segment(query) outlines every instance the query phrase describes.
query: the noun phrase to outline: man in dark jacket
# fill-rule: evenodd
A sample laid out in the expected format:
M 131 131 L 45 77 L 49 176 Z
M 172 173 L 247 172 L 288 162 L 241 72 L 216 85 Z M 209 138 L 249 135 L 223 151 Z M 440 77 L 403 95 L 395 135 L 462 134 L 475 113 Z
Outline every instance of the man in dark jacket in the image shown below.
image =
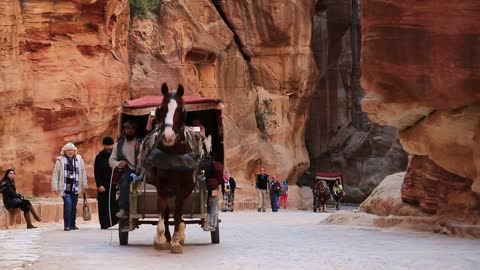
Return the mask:
M 271 203 L 272 212 L 278 212 L 278 204 L 279 196 L 281 192 L 281 186 L 278 180 L 276 175 L 273 175 L 270 183 L 269 184 L 269 191 Z
M 97 195 L 99 220 L 101 229 L 106 229 L 118 223 L 115 213 L 117 212 L 115 198 L 116 186 L 111 183 L 111 176 L 112 170 L 109 164 L 109 159 L 113 148 L 114 142 L 111 137 L 105 137 L 102 142 L 104 149 L 99 152 L 95 159 L 94 168 L 94 174 L 98 192 Z
M 267 191 L 269 182 L 269 176 L 265 173 L 265 169 L 266 168 L 262 167 L 260 169 L 260 173 L 256 177 L 255 187 L 257 191 L 257 208 L 258 212 L 262 211 L 264 212 L 266 211 L 267 199 Z

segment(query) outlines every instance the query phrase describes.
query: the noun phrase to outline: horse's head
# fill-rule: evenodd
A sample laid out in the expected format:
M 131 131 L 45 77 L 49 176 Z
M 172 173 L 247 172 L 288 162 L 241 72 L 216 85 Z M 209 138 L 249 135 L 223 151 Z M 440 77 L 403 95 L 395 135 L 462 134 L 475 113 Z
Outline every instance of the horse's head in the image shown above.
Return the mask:
M 163 100 L 161 105 L 157 108 L 156 112 L 156 116 L 157 120 L 160 124 L 161 133 L 160 134 L 163 146 L 173 146 L 176 142 L 180 136 L 182 136 L 184 129 L 185 114 L 184 103 L 183 99 L 184 89 L 181 83 L 175 91 L 170 93 L 168 87 L 165 82 L 162 86 L 161 91 L 163 96 Z

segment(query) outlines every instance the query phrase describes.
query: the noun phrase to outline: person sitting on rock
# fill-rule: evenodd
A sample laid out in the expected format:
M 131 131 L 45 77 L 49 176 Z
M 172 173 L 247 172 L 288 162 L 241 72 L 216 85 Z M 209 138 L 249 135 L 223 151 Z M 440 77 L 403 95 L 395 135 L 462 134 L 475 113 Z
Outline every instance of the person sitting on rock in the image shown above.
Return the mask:
M 39 216 L 38 216 L 29 200 L 25 199 L 22 195 L 16 192 L 15 176 L 16 176 L 14 169 L 8 169 L 5 174 L 3 178 L 0 182 L 0 191 L 3 195 L 3 200 L 4 206 L 8 209 L 15 209 L 20 208 L 24 213 L 25 220 L 27 224 L 27 229 L 38 228 L 33 225 L 31 220 L 30 213 L 33 215 L 34 219 L 40 222 L 41 220 Z

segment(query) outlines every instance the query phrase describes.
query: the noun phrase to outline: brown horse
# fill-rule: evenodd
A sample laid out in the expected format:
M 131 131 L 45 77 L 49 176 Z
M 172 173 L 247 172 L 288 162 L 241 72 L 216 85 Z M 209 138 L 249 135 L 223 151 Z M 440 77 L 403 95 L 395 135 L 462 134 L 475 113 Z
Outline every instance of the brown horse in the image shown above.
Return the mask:
M 145 176 L 147 182 L 155 186 L 157 190 L 157 202 L 160 215 L 159 221 L 157 227 L 157 234 L 154 241 L 155 248 L 166 249 L 171 248 L 171 253 L 183 253 L 182 245 L 185 237 L 185 225 L 182 219 L 182 213 L 185 199 L 191 194 L 194 188 L 194 182 L 195 168 L 192 166 L 180 169 L 176 168 L 168 168 L 153 165 L 149 167 Z M 165 82 L 162 86 L 163 102 L 156 110 L 156 119 L 159 124 L 158 135 L 155 145 L 157 152 L 161 152 L 164 159 L 161 163 L 168 163 L 169 160 L 181 159 L 187 156 L 192 150 L 186 138 L 185 131 L 185 120 L 186 116 L 183 99 L 184 89 L 180 84 L 175 92 L 170 93 Z M 174 220 L 174 233 L 172 238 L 168 229 L 168 222 L 170 211 L 173 206 L 169 207 L 169 199 L 173 199 L 175 203 L 173 214 Z
M 330 191 L 328 186 L 325 181 L 321 180 L 323 181 L 319 181 L 315 184 L 314 191 L 314 195 L 317 203 L 314 207 L 314 212 L 316 209 L 317 206 L 321 212 L 325 212 L 326 210 L 326 204 L 328 200 L 330 195 Z

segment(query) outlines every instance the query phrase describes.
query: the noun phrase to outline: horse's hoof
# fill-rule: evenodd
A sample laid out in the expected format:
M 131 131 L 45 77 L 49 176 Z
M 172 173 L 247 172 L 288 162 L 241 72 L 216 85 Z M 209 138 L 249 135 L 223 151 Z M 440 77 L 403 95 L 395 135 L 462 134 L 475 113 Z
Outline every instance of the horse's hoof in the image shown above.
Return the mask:
M 172 246 L 171 249 L 171 253 L 176 254 L 182 254 L 183 252 L 183 247 L 180 245 L 175 245 L 177 246 Z

